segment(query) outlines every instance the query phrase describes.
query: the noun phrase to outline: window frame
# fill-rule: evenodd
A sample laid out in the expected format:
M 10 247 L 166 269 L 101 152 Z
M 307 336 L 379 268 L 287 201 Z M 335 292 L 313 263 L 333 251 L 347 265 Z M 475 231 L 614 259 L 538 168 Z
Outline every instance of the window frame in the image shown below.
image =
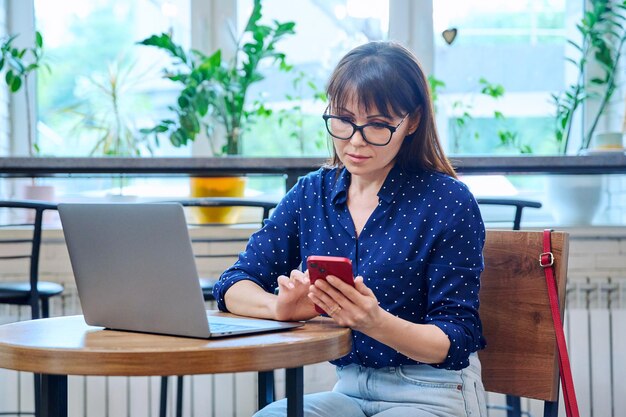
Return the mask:
M 389 38 L 400 42 L 416 53 L 426 74 L 432 74 L 436 65 L 434 58 L 435 52 L 433 26 L 433 0 L 414 1 L 410 0 L 390 0 L 389 23 Z M 221 48 L 226 57 L 234 52 L 228 22 L 235 22 L 237 14 L 237 2 L 228 2 L 217 0 L 190 0 L 191 18 L 191 47 L 207 53 Z M 6 28 L 7 33 L 20 33 L 16 41 L 17 46 L 33 45 L 35 32 L 34 0 L 5 0 Z M 9 140 L 8 149 L 11 156 L 24 156 L 29 154 L 27 141 L 23 140 L 27 134 L 27 124 L 23 123 L 22 110 L 26 104 L 23 94 L 8 95 L 9 130 L 8 135 Z M 207 141 L 199 140 L 192 143 L 192 155 L 209 155 Z M 618 114 L 614 118 L 618 119 L 620 102 L 616 102 L 617 110 L 610 111 L 606 122 L 607 128 L 619 125 L 619 120 L 611 120 L 612 114 Z M 588 126 L 592 117 L 589 105 L 583 108 L 583 126 Z M 32 129 L 36 128 L 37 116 L 34 93 L 30 105 L 33 110 L 31 124 Z M 580 0 L 566 0 L 568 7 L 580 7 Z M 30 91 L 36 91 L 36 77 L 31 77 L 29 84 Z M 626 87 L 622 86 L 621 91 L 616 93 L 617 98 L 622 96 Z M 594 77 L 590 72 L 586 77 Z

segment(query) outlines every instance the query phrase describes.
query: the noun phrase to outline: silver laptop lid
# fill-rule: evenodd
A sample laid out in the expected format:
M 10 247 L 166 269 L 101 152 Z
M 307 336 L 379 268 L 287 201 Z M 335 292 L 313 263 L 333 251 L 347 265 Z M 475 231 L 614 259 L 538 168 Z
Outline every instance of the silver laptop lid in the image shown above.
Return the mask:
M 182 206 L 175 203 L 135 203 L 131 204 L 108 203 L 104 204 L 59 204 L 59 211 L 84 316 L 87 324 L 117 329 L 198 337 L 209 337 L 209 330 L 204 303 Z

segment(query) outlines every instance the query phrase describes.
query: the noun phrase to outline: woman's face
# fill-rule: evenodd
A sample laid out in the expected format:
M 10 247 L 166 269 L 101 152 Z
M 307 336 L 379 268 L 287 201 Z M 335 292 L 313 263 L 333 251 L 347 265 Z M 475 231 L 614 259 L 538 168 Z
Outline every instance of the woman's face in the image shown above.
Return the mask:
M 345 108 L 335 108 L 331 106 L 329 113 L 335 116 L 339 116 L 359 126 L 370 123 L 380 123 L 394 127 L 401 124 L 393 134 L 389 143 L 384 146 L 378 146 L 372 145 L 364 140 L 361 132 L 357 130 L 351 138 L 347 140 L 333 138 L 334 146 L 338 157 L 350 173 L 354 176 L 361 176 L 371 180 L 384 179 L 393 166 L 397 155 L 405 137 L 413 126 L 409 119 L 403 120 L 406 115 L 394 115 L 386 117 L 376 109 L 371 109 L 367 111 L 361 107 L 356 99 L 348 100 Z

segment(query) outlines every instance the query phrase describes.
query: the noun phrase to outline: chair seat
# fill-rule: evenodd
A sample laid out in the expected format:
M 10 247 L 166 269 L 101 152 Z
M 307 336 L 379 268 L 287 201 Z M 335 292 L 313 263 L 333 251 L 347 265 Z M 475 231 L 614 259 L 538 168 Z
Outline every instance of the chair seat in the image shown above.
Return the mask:
M 5 301 L 19 302 L 27 300 L 30 294 L 30 283 L 26 282 L 0 282 L 0 301 L 7 302 Z M 38 291 L 41 298 L 48 298 L 62 293 L 64 289 L 62 285 L 53 282 L 39 281 L 37 287 Z
M 215 283 L 215 280 L 206 278 L 200 278 L 199 280 L 203 295 L 205 301 L 211 301 L 215 300 L 214 296 L 213 295 L 213 287 Z

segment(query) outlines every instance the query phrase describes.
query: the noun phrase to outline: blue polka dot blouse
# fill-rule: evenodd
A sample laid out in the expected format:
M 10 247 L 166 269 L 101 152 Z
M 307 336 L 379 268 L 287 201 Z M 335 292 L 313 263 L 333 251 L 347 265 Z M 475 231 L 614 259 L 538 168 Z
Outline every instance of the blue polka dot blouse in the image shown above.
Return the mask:
M 484 227 L 476 201 L 464 184 L 444 174 L 426 171 L 408 174 L 396 166 L 391 170 L 378 194 L 379 204 L 368 220 L 358 238 L 347 205 L 347 194 L 351 175 L 345 170 L 322 168 L 305 176 L 286 194 L 262 229 L 252 235 L 246 249 L 235 264 L 224 272 L 213 290 L 220 309 L 225 311 L 224 294 L 235 282 L 250 279 L 269 292 L 274 292 L 278 275 L 288 275 L 292 269 L 298 268 L 309 255 L 327 255 L 347 257 L 352 260 L 354 276 L 362 275 L 366 285 L 373 290 L 383 309 L 410 322 L 437 325 L 448 337 L 451 344 L 446 360 L 434 366 L 449 369 L 461 369 L 467 366 L 469 354 L 485 347 L 478 311 L 479 276 L 483 268 L 482 250 L 485 237 Z M 333 362 L 337 365 L 357 364 L 375 368 L 418 363 L 399 352 L 357 331 L 353 331 L 353 345 L 351 353 Z

